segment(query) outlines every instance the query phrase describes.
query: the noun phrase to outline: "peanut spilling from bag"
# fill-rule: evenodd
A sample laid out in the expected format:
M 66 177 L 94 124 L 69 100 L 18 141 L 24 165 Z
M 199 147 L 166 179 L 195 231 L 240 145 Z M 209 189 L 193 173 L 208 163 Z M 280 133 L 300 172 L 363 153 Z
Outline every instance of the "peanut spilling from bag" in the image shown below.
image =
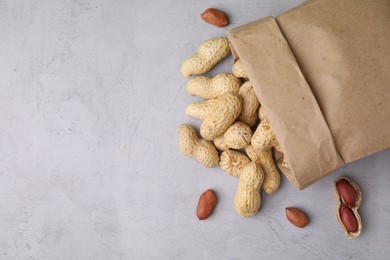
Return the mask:
M 245 148 L 245 150 L 248 156 L 252 161 L 259 164 L 263 167 L 265 175 L 264 181 L 262 187 L 265 192 L 270 195 L 278 190 L 280 185 L 280 175 L 273 159 L 272 151 L 271 149 L 264 151 L 254 148 L 251 144 Z
M 228 150 L 230 148 L 236 149 L 240 149 L 244 148 L 249 145 L 252 136 L 252 132 L 251 128 L 247 125 L 239 121 L 237 121 L 234 123 L 229 127 L 227 129 L 222 135 L 214 139 L 214 144 L 216 148 L 222 151 Z
M 200 133 L 203 138 L 210 141 L 223 134 L 227 129 L 235 120 L 239 115 L 241 111 L 242 103 L 241 98 L 233 93 L 229 92 L 216 98 L 217 102 L 216 105 L 212 106 L 209 112 L 202 123 L 200 127 Z
M 186 86 L 187 93 L 193 96 L 197 96 L 205 99 L 216 98 L 226 93 L 231 92 L 238 94 L 240 89 L 241 84 L 242 84 L 240 80 L 231 74 L 225 73 L 221 73 L 212 78 L 204 76 L 200 76 L 193 78 L 189 80 Z
M 179 140 L 179 148 L 184 155 L 194 158 L 206 167 L 210 168 L 215 167 L 219 165 L 219 158 L 218 153 L 212 143 L 203 139 L 198 137 L 194 128 L 187 124 L 180 125 L 178 130 Z
M 192 117 L 203 120 L 200 127 L 200 138 L 192 126 L 184 124 L 179 127 L 179 146 L 182 153 L 197 160 L 206 167 L 214 167 L 219 164 L 223 171 L 232 176 L 238 177 L 238 186 L 235 196 L 234 205 L 237 213 L 243 217 L 254 216 L 260 210 L 261 202 L 261 187 L 266 193 L 271 194 L 278 190 L 280 183 L 280 176 L 275 164 L 272 151 L 273 147 L 280 147 L 272 130 L 268 119 L 264 111 L 260 108 L 260 104 L 252 85 L 248 80 L 244 85 L 240 79 L 247 80 L 247 76 L 239 60 L 232 69 L 233 74 L 223 73 L 219 74 L 214 77 L 198 76 L 189 80 L 186 86 L 187 93 L 207 100 L 192 103 L 186 107 L 186 115 Z M 230 52 L 227 38 L 219 37 L 203 42 L 195 55 L 182 62 L 181 72 L 186 77 L 196 74 L 201 74 L 208 71 L 221 60 L 227 56 Z M 197 214 L 200 219 L 206 219 L 212 211 L 213 207 L 207 198 L 211 198 L 209 192 L 200 197 Z M 255 139 L 253 132 L 254 128 L 258 122 L 258 115 L 261 122 L 257 129 Z M 233 149 L 245 149 L 246 155 Z M 220 159 L 217 149 L 222 152 Z
M 202 120 L 206 118 L 206 117 L 209 113 L 212 107 L 216 105 L 218 102 L 218 100 L 214 99 L 208 99 L 210 100 L 195 102 L 193 102 L 188 105 L 185 112 L 187 116 L 196 118 Z
M 238 177 L 241 173 L 246 165 L 247 165 L 252 162 L 251 161 L 247 156 L 243 154 L 238 151 L 232 150 L 227 150 L 223 152 L 222 153 L 220 159 L 220 166 L 223 171 L 232 176 Z
M 248 76 L 242 64 L 242 62 L 239 58 L 234 64 L 232 68 L 232 71 L 233 75 L 239 78 L 244 78 L 242 79 L 248 80 Z
M 253 146 L 254 147 L 258 149 L 264 150 L 264 151 L 272 148 L 278 145 L 279 144 L 275 135 L 272 129 L 269 119 L 265 115 L 265 118 L 261 120 L 261 121 L 256 130 L 253 134 L 251 142 Z
M 344 177 L 339 177 L 334 184 L 334 189 L 339 203 L 337 207 L 336 214 L 338 220 L 346 235 L 348 239 L 353 239 L 359 236 L 361 232 L 362 228 L 362 224 L 360 216 L 357 210 L 360 206 L 362 198 L 362 195 L 359 187 L 352 181 Z
M 197 52 L 192 56 L 183 62 L 181 68 L 181 72 L 184 77 L 189 77 L 195 74 L 201 74 L 207 72 L 223 59 L 227 57 L 231 52 L 228 39 L 225 37 L 220 37 L 212 39 L 206 41 L 201 44 Z
M 235 199 L 234 203 L 236 211 L 240 216 L 244 217 L 248 217 L 256 215 L 260 209 L 261 204 L 261 200 L 260 189 L 262 185 L 264 178 L 264 172 L 261 166 L 253 162 L 252 162 L 245 166 L 239 177 L 238 185 L 237 190 L 235 195 Z
M 239 90 L 239 95 L 241 96 L 242 100 L 242 110 L 238 118 L 237 119 L 253 128 L 257 122 L 257 117 L 260 104 L 252 85 L 248 80 L 247 82 L 243 84 Z

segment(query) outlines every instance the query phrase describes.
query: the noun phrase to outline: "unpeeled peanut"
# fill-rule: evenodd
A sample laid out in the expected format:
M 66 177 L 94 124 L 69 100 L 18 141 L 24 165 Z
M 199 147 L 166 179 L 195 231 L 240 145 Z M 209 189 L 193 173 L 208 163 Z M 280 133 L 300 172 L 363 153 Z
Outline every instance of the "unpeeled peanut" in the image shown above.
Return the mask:
M 189 58 L 184 61 L 181 66 L 181 72 L 184 77 L 190 77 L 191 75 L 204 73 L 208 71 L 212 68 L 220 61 L 228 56 L 231 52 L 228 39 L 224 37 L 213 38 L 202 43 L 195 54 Z
M 230 149 L 229 145 L 225 142 L 223 135 L 221 136 L 220 136 L 214 139 L 213 142 L 214 146 L 220 151 L 225 151 Z
M 241 60 L 239 58 L 233 65 L 232 70 L 232 74 L 237 77 L 240 78 L 248 79 L 248 76 L 244 68 Z
M 226 130 L 235 120 L 241 112 L 242 102 L 240 98 L 233 93 L 229 92 L 216 98 L 217 102 L 210 110 L 206 117 L 202 123 L 200 128 L 200 132 L 201 136 L 207 140 L 212 140 L 219 136 L 223 134 Z
M 210 100 L 195 102 L 193 102 L 188 105 L 185 112 L 187 116 L 193 117 L 201 120 L 205 119 L 208 114 L 213 106 L 215 106 L 218 102 L 218 100 L 214 99 L 208 99 Z
M 219 165 L 219 158 L 218 153 L 216 149 L 213 144 L 206 140 L 199 138 L 198 137 L 195 130 L 192 126 L 185 124 L 181 124 L 178 130 L 179 138 L 179 147 L 182 153 L 187 156 L 191 157 L 199 161 L 203 165 L 210 168 L 215 167 Z
M 269 119 L 265 116 L 262 115 L 263 119 L 258 126 L 252 137 L 251 143 L 255 148 L 263 150 L 267 150 L 279 144 L 275 135 L 272 129 Z
M 226 93 L 231 92 L 238 94 L 241 86 L 241 81 L 233 75 L 225 73 L 221 73 L 212 78 L 204 76 L 200 76 L 193 78 L 189 80 L 186 86 L 187 93 L 193 96 L 197 96 L 206 99 L 215 98 Z
M 241 173 L 242 172 L 244 167 L 250 163 L 251 161 L 247 156 L 243 154 L 238 151 L 232 150 L 227 150 L 223 152 L 222 153 L 220 159 L 220 166 L 223 171 L 232 176 L 238 177 Z
M 260 166 L 253 162 L 246 165 L 239 176 L 238 187 L 235 196 L 235 200 L 234 200 L 236 212 L 243 217 L 247 217 L 254 216 L 259 211 L 261 203 L 260 189 L 264 179 L 264 174 L 263 170 Z
M 246 147 L 250 142 L 252 135 L 252 131 L 250 127 L 242 122 L 237 121 L 230 126 L 229 126 L 225 132 L 214 140 L 214 144 L 216 148 L 222 151 L 230 148 L 237 149 L 241 149 Z
M 262 106 L 260 106 L 258 110 L 258 117 L 260 121 L 265 119 L 267 117 L 264 110 Z
M 239 90 L 239 94 L 242 98 L 242 110 L 238 118 L 238 120 L 252 127 L 256 124 L 257 120 L 258 109 L 260 104 L 256 95 L 253 88 L 252 84 L 248 81 L 249 82 L 244 83 Z
M 259 164 L 263 167 L 265 175 L 264 181 L 262 187 L 267 194 L 271 194 L 275 192 L 279 189 L 280 183 L 280 175 L 274 161 L 272 151 L 271 149 L 263 151 L 264 150 L 254 148 L 252 145 L 248 145 L 245 150 L 249 158 L 254 162 Z

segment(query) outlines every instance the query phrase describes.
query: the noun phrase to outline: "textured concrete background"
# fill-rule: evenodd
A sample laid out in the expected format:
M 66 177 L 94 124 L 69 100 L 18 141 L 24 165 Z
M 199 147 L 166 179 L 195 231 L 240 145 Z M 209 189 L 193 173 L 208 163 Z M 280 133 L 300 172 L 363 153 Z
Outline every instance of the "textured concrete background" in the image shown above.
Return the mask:
M 199 19 L 199 14 L 208 7 L 219 7 L 229 13 L 232 27 L 266 16 L 279 14 L 298 4 L 301 0 L 154 1 L 60 0 L 0 0 L 0 163 L 0 259 L 324 259 L 384 259 L 390 256 L 390 218 L 390 150 L 380 153 L 351 164 L 332 175 L 302 191 L 298 191 L 283 177 L 281 189 L 271 197 L 264 195 L 262 210 L 257 216 L 245 219 L 238 217 L 232 203 L 238 180 L 217 169 L 205 169 L 195 161 L 180 154 L 177 147 L 177 126 L 181 123 L 200 123 L 185 116 L 184 109 L 194 98 L 187 95 L 185 89 L 186 80 L 179 73 L 180 62 L 195 51 L 198 45 L 208 38 L 226 35 L 226 30 L 210 26 Z M 355 241 L 347 241 L 335 217 L 336 202 L 332 188 L 333 179 L 341 175 L 349 176 L 360 185 L 364 196 L 360 212 L 364 226 L 362 235 Z M 216 189 L 219 201 L 214 215 L 205 222 L 198 221 L 194 213 L 199 195 L 208 188 Z M 312 220 L 306 229 L 296 229 L 285 220 L 284 209 L 288 206 L 302 207 Z M 230 70 L 233 61 L 229 58 L 216 67 L 209 75 Z

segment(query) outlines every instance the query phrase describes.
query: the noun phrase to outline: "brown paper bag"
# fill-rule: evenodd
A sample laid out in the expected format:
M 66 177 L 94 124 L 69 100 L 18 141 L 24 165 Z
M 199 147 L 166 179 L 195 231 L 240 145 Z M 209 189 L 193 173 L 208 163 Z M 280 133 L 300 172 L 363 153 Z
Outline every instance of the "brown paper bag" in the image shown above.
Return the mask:
M 276 18 L 270 17 L 229 30 L 228 35 L 235 58 L 240 58 L 258 97 L 269 119 L 289 165 L 289 169 L 279 167 L 290 181 L 299 189 L 304 188 L 345 164 L 382 150 L 390 148 L 390 0 L 317 0 L 307 2 Z

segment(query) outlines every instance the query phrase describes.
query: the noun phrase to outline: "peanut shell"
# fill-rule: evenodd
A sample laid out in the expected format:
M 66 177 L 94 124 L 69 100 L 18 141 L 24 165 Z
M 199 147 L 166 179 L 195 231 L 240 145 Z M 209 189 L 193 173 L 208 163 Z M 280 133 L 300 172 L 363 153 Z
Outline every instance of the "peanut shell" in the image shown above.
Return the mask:
M 338 177 L 334 183 L 334 190 L 338 203 L 336 210 L 336 216 L 345 234 L 348 239 L 354 239 L 359 236 L 362 230 L 362 222 L 360 216 L 358 212 L 358 208 L 360 207 L 362 199 L 362 194 L 360 188 L 352 181 L 345 177 Z M 340 185 L 338 188 L 337 185 L 340 181 L 347 181 L 356 191 L 356 200 L 353 207 L 351 207 L 344 203 L 344 201 L 339 193 Z M 348 194 L 344 191 L 342 191 L 341 194 Z M 351 211 L 353 213 L 354 219 L 351 215 Z M 353 204 L 348 200 L 351 205 Z M 345 209 L 346 206 L 349 209 Z M 356 222 L 357 224 L 357 230 L 356 227 Z

